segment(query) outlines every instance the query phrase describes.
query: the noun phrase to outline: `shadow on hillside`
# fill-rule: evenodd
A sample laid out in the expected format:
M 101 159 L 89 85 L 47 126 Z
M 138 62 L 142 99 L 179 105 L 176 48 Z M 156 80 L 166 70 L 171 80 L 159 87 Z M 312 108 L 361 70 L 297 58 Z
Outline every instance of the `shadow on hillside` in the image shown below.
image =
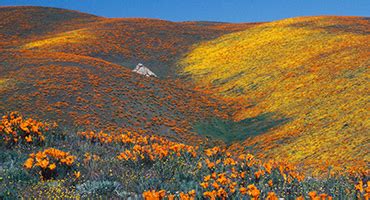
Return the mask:
M 230 144 L 236 141 L 242 141 L 249 137 L 251 137 L 265 133 L 272 128 L 277 127 L 289 121 L 289 118 L 279 117 L 272 113 L 265 113 L 256 117 L 244 119 L 244 120 L 236 122 L 231 120 L 227 120 L 218 118 L 213 118 L 201 121 L 194 124 L 194 131 L 201 135 L 204 135 L 211 138 L 223 140 L 226 144 Z

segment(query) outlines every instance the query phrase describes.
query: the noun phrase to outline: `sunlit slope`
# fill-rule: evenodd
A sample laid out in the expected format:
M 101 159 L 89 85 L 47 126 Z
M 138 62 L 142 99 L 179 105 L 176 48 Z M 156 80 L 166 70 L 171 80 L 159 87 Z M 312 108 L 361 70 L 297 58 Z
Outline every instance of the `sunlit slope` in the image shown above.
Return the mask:
M 368 88 L 370 56 L 370 27 L 369 18 L 353 17 L 304 17 L 289 19 L 268 23 L 240 32 L 229 34 L 212 41 L 203 43 L 198 46 L 181 61 L 184 74 L 188 75 L 201 87 L 209 88 L 227 97 L 244 97 L 249 103 L 245 109 L 240 110 L 234 117 L 238 120 L 261 115 L 265 113 L 273 113 L 277 116 L 287 118 L 288 122 L 270 130 L 263 134 L 245 141 L 239 149 L 250 146 L 269 157 L 287 159 L 297 162 L 303 161 L 311 165 L 317 165 L 326 162 L 337 165 L 344 164 L 355 165 L 355 161 L 364 160 L 369 161 L 369 103 L 369 92 Z
M 89 56 L 103 59 L 118 64 L 133 68 L 140 62 L 147 66 L 154 72 L 161 77 L 165 77 L 175 75 L 176 71 L 175 64 L 184 53 L 188 52 L 192 45 L 199 42 L 214 39 L 224 34 L 247 29 L 257 24 L 233 24 L 210 22 L 183 22 L 177 23 L 168 21 L 153 19 L 134 19 L 105 19 L 94 23 L 90 23 L 83 27 L 76 26 L 76 29 L 47 35 L 18 45 L 18 48 L 24 49 L 70 53 Z
M 226 117 L 227 111 L 221 107 L 225 108 L 229 106 L 203 93 L 190 90 L 186 85 L 178 81 L 166 81 L 155 78 L 150 78 L 134 73 L 122 66 L 116 65 L 100 59 L 64 53 L 5 50 L 0 52 L 0 112 L 5 113 L 14 110 L 21 110 L 31 116 L 37 116 L 45 120 L 55 120 L 69 131 L 87 129 L 93 129 L 116 130 L 120 127 L 137 132 L 162 135 L 173 140 L 194 143 L 206 142 L 204 137 L 199 136 L 192 132 L 191 125 L 196 121 L 216 116 Z
M 92 15 L 64 9 L 43 7 L 23 6 L 19 6 L 15 7 L 0 7 L 0 48 L 4 48 L 15 47 L 20 44 L 26 43 L 53 34 L 74 30 L 86 26 L 90 23 L 96 22 L 105 19 L 103 18 Z

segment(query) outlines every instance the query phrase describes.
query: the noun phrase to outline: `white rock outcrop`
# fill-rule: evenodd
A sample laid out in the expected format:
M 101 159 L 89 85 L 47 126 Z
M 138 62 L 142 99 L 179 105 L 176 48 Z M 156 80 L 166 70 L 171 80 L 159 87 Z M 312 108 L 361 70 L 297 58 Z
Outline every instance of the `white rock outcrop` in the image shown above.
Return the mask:
M 148 68 L 143 65 L 144 64 L 139 63 L 135 68 L 134 70 L 133 68 L 133 72 L 135 72 L 139 74 L 144 75 L 148 77 L 153 76 L 153 77 L 157 77 L 158 76 L 154 73 Z

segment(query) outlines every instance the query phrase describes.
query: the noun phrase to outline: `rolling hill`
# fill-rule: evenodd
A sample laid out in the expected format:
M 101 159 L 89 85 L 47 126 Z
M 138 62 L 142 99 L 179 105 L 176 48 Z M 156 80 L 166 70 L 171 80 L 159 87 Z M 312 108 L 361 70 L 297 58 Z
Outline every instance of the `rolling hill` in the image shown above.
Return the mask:
M 248 106 L 234 114 L 235 121 L 258 116 L 268 113 L 280 119 L 284 117 L 287 121 L 265 132 L 232 147 L 241 150 L 249 146 L 266 157 L 281 159 L 286 159 L 295 163 L 303 163 L 309 166 L 318 166 L 324 163 L 337 166 L 356 165 L 360 163 L 365 166 L 369 161 L 369 107 L 368 72 L 370 61 L 370 19 L 361 17 L 302 17 L 282 20 L 263 24 L 247 30 L 226 35 L 214 40 L 202 43 L 189 53 L 181 62 L 183 73 L 191 78 L 198 86 L 209 89 L 215 93 L 228 97 L 237 97 L 246 99 Z
M 0 70 L 5 73 L 1 74 L 0 90 L 1 98 L 0 111 L 4 113 L 14 110 L 20 110 L 25 114 L 43 119 L 55 121 L 69 129 L 74 130 L 84 129 L 114 131 L 121 129 L 145 133 L 164 135 L 176 141 L 186 141 L 190 143 L 201 143 L 206 140 L 193 133 L 191 126 L 194 122 L 209 117 L 217 116 L 227 118 L 229 104 L 213 98 L 211 96 L 198 91 L 193 91 L 177 81 L 168 82 L 155 78 L 149 78 L 132 72 L 124 67 L 110 63 L 100 59 L 90 57 L 71 54 L 51 52 L 36 52 L 24 50 L 5 50 L 0 52 Z
M 178 80 L 165 81 L 142 77 L 130 71 L 138 62 L 143 62 L 160 77 L 176 76 L 174 64 L 194 43 L 215 38 L 223 34 L 244 29 L 256 24 L 233 24 L 210 22 L 181 22 L 177 23 L 154 19 L 110 19 L 68 10 L 54 8 L 26 6 L 22 7 L 0 7 L 0 71 L 0 84 L 1 100 L 0 111 L 4 113 L 13 110 L 21 110 L 24 114 L 57 121 L 69 128 L 116 130 L 120 128 L 166 135 L 174 140 L 200 143 L 208 140 L 194 133 L 192 124 L 202 119 L 217 116 L 225 119 L 231 112 L 230 103 L 216 99 L 200 91 L 194 91 L 191 84 L 185 84 Z
M 33 7 L 5 7 L 0 9 L 0 15 L 1 19 L 0 26 L 4 27 L 0 33 L 2 43 L 6 43 L 1 48 L 9 47 L 28 50 L 34 50 L 60 52 L 89 56 L 103 59 L 110 62 L 132 68 L 139 62 L 143 63 L 152 69 L 153 72 L 163 78 L 170 76 L 176 76 L 176 69 L 175 65 L 178 59 L 191 48 L 193 44 L 203 41 L 217 38 L 223 34 L 242 30 L 257 25 L 257 23 L 234 24 L 214 22 L 173 22 L 156 19 L 130 18 L 104 18 L 72 11 L 51 8 Z M 15 17 L 19 15 L 24 16 L 23 18 Z M 16 28 L 11 27 L 15 24 L 17 24 Z M 7 37 L 12 36 L 10 40 Z
M 29 42 L 39 38 L 68 31 L 74 30 L 77 28 L 81 28 L 90 23 L 103 20 L 105 18 L 79 12 L 55 8 L 24 6 L 18 6 L 14 7 L 0 7 L 0 48 L 15 48 L 19 45 L 25 42 Z

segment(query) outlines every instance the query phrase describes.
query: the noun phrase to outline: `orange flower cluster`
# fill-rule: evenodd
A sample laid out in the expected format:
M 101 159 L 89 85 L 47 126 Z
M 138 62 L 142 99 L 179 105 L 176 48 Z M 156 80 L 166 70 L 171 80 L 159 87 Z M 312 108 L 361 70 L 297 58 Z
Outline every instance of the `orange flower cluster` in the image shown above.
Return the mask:
M 203 152 L 205 152 L 205 156 L 206 155 L 209 157 L 211 157 L 218 154 L 219 153 L 221 153 L 225 151 L 226 150 L 222 150 L 219 146 L 218 148 L 217 146 L 212 148 L 207 149 Z
M 179 196 L 180 198 L 180 200 L 195 200 L 196 195 L 196 191 L 194 190 L 189 191 L 188 193 L 180 192 Z M 174 200 L 175 199 L 174 195 L 170 196 L 172 195 L 168 195 L 168 199 L 170 200 Z
M 162 159 L 171 155 L 181 156 L 185 154 L 189 154 L 193 157 L 196 157 L 197 153 L 196 152 L 197 147 L 187 145 L 170 141 L 166 139 L 157 136 L 151 135 L 153 136 L 143 136 L 136 134 L 129 133 L 121 135 L 121 142 L 125 144 L 130 144 L 131 148 L 126 150 L 120 154 L 117 158 L 121 160 L 131 160 L 136 161 L 138 158 L 143 159 L 148 158 L 153 161 L 157 159 Z
M 318 195 L 316 191 L 312 191 L 308 193 L 308 195 L 310 199 L 311 200 L 331 200 L 334 198 L 332 197 L 327 194 L 323 193 Z M 299 199 L 298 197 L 297 199 Z
M 277 196 L 274 192 L 269 192 L 266 198 L 266 200 L 278 200 L 279 198 Z
M 48 127 L 46 123 L 39 122 L 31 118 L 25 119 L 17 112 L 11 112 L 10 114 L 3 116 L 0 125 L 0 141 L 3 141 L 8 144 L 25 143 L 42 143 L 45 139 L 43 132 L 48 130 Z
M 260 192 L 256 186 L 252 184 L 250 185 L 248 185 L 247 189 L 247 193 L 251 198 L 253 200 L 257 200 L 259 198 Z
M 55 172 L 58 165 L 59 166 L 71 167 L 75 161 L 76 157 L 67 152 L 62 151 L 54 148 L 49 148 L 42 151 L 40 151 L 35 154 L 36 153 L 32 153 L 28 156 L 30 157 L 25 161 L 24 166 L 27 169 L 31 169 L 37 167 L 41 170 L 41 174 L 44 179 L 48 179 L 52 178 L 53 175 L 57 175 L 53 172 Z
M 366 200 L 370 199 L 370 181 L 367 181 L 366 186 L 365 188 L 363 181 L 361 179 L 355 186 L 356 191 L 357 191 L 359 196 L 363 195 L 364 199 L 366 199 Z
M 212 158 L 215 153 L 224 151 L 214 148 L 205 150 L 206 158 L 198 163 L 198 168 L 202 168 L 205 163 L 211 174 L 204 176 L 203 181 L 199 183 L 201 187 L 204 191 L 203 196 L 210 199 L 226 199 L 237 193 L 243 195 L 247 195 L 252 199 L 259 199 L 261 192 L 254 184 L 244 185 L 244 181 L 247 177 L 250 181 L 254 177 L 254 181 L 257 183 L 263 177 L 268 180 L 272 175 L 272 169 L 279 173 L 283 180 L 289 183 L 293 180 L 303 181 L 304 177 L 302 174 L 298 173 L 297 169 L 289 163 L 279 162 L 275 162 L 271 160 L 264 162 L 255 158 L 252 154 L 240 154 L 235 160 L 231 154 L 226 152 L 224 156 Z M 269 199 L 277 199 L 275 192 L 269 192 L 266 198 Z M 269 187 L 273 187 L 273 181 L 269 179 L 268 183 Z M 219 169 L 223 169 L 221 173 Z M 249 170 L 253 168 L 252 172 Z
M 193 158 L 197 155 L 196 151 L 198 147 L 187 145 L 181 143 L 173 142 L 161 137 L 154 135 L 141 135 L 137 133 L 129 132 L 122 134 L 109 134 L 102 132 L 96 133 L 92 131 L 87 131 L 78 133 L 79 136 L 85 139 L 91 140 L 93 142 L 98 142 L 102 144 L 115 142 L 123 145 L 128 148 L 116 157 L 120 160 L 131 160 L 135 161 L 139 159 L 143 159 L 148 158 L 151 160 L 161 159 L 170 155 L 174 155 L 180 156 L 185 153 L 190 154 Z
M 176 195 L 172 194 L 166 194 L 166 192 L 167 191 L 163 190 L 158 191 L 154 190 L 143 191 L 143 198 L 146 200 L 160 200 L 166 198 L 169 200 L 173 200 L 177 199 L 184 200 L 195 200 L 196 192 L 195 190 L 192 190 L 186 193 L 182 192 L 181 192 L 177 195 L 178 199 L 177 197 L 176 199 Z
M 205 189 L 211 188 L 209 189 L 214 189 L 210 191 L 205 191 L 203 194 L 204 197 L 209 197 L 207 198 L 213 199 L 217 197 L 222 198 L 226 198 L 230 195 L 228 194 L 232 194 L 236 191 L 235 187 L 237 187 L 238 183 L 233 181 L 227 177 L 225 173 L 217 174 L 214 172 L 210 175 L 208 175 L 204 177 L 204 181 L 199 185 Z
M 196 151 L 198 147 L 187 145 L 181 143 L 173 142 L 161 137 L 154 135 L 141 135 L 137 133 L 129 132 L 122 134 L 108 134 L 101 131 L 101 132 L 96 133 L 92 131 L 87 131 L 78 133 L 78 135 L 84 139 L 92 140 L 90 142 L 98 142 L 102 144 L 115 142 L 116 143 L 124 145 L 127 149 L 119 154 L 117 157 L 120 160 L 129 160 L 136 161 L 139 159 L 143 160 L 147 158 L 151 160 L 161 159 L 166 157 L 172 155 L 180 156 L 184 154 L 190 154 L 193 158 L 197 155 Z
M 155 190 L 149 190 L 151 191 L 146 191 L 142 194 L 144 199 L 147 200 L 160 200 L 164 198 L 166 193 L 166 191 L 164 190 L 157 191 Z
M 347 174 L 352 177 L 363 177 L 370 176 L 370 169 L 368 167 L 360 166 L 354 166 L 347 168 L 343 173 Z
M 117 139 L 113 136 L 108 134 L 101 131 L 97 133 L 96 133 L 92 131 L 89 131 L 85 132 L 79 132 L 78 135 L 83 138 L 90 140 L 91 140 L 91 142 L 110 143 Z
M 201 187 L 206 190 L 203 194 L 204 197 L 211 199 L 215 199 L 219 198 L 222 199 L 226 199 L 232 195 L 236 192 L 239 191 L 240 194 L 244 195 L 248 195 L 252 198 L 256 198 L 257 199 L 260 194 L 260 192 L 254 185 L 250 185 L 246 188 L 241 185 L 243 177 L 245 179 L 245 172 L 239 173 L 239 175 L 235 169 L 236 168 L 232 168 L 232 173 L 231 175 L 224 173 L 216 174 L 218 173 L 214 172 L 210 175 L 205 176 L 203 182 L 199 183 Z

